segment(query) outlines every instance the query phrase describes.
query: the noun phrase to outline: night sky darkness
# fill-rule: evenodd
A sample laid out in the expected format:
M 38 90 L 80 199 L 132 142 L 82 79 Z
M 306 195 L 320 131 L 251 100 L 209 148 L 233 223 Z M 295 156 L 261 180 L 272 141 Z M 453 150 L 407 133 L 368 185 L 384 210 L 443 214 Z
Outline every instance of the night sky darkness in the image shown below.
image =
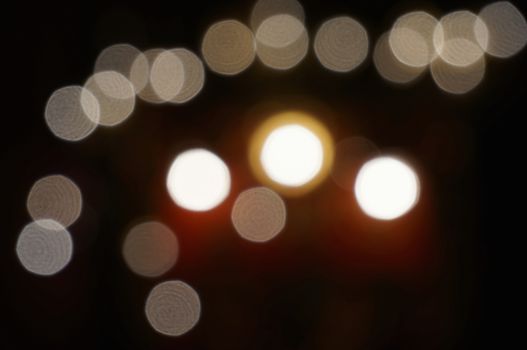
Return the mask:
M 390 85 L 377 74 L 370 55 L 375 41 L 401 14 L 419 8 L 438 16 L 456 9 L 480 10 L 488 1 L 303 1 L 310 39 L 325 19 L 342 14 L 352 15 L 366 27 L 370 40 L 370 54 L 360 68 L 344 75 L 324 70 L 311 50 L 297 67 L 280 73 L 257 62 L 239 76 L 224 77 L 207 70 L 205 87 L 195 99 L 184 105 L 153 105 L 137 99 L 135 113 L 119 127 L 98 129 L 83 142 L 72 143 L 59 140 L 47 128 L 43 115 L 46 102 L 53 91 L 65 85 L 82 85 L 91 74 L 98 52 L 113 43 L 127 42 L 141 49 L 185 47 L 199 54 L 201 38 L 210 24 L 232 17 L 247 23 L 253 1 L 173 1 L 163 4 L 147 0 L 136 4 L 100 2 L 28 4 L 4 15 L 15 20 L 9 34 L 15 45 L 4 44 L 4 69 L 8 77 L 3 97 L 1 167 L 2 199 L 0 241 L 0 302 L 2 314 L 0 349 L 374 349 L 461 349 L 502 348 L 516 332 L 511 313 L 519 308 L 522 222 L 525 147 L 522 124 L 527 100 L 525 50 L 505 61 L 488 57 L 486 75 L 481 85 L 466 95 L 454 96 L 439 90 L 428 73 L 409 86 Z M 269 114 L 291 108 L 304 110 L 325 123 L 336 141 L 351 136 L 365 136 L 384 152 L 403 155 L 415 165 L 422 184 L 420 203 L 408 214 L 392 222 L 376 221 L 362 214 L 351 193 L 341 189 L 329 178 L 306 196 L 286 199 L 288 218 L 286 230 L 269 243 L 259 245 L 240 239 L 230 224 L 230 209 L 239 192 L 258 184 L 247 163 L 247 146 L 252 130 Z M 80 219 L 70 227 L 75 246 L 73 260 L 63 272 L 49 278 L 29 274 L 18 262 L 14 249 L 19 231 L 31 221 L 25 206 L 28 192 L 35 179 L 58 172 L 74 179 L 83 192 L 84 206 Z M 195 213 L 176 207 L 166 191 L 165 178 L 171 161 L 179 152 L 192 147 L 206 147 L 222 157 L 231 169 L 232 189 L 226 201 L 211 212 Z M 128 228 L 144 219 L 158 219 L 172 228 L 180 242 L 181 254 L 176 266 L 160 278 L 148 279 L 133 274 L 122 260 L 121 245 Z M 172 338 L 155 333 L 144 317 L 145 297 L 155 284 L 170 279 L 184 279 L 201 295 L 202 315 L 196 327 L 182 337 Z M 526 16 L 525 2 L 513 2 Z

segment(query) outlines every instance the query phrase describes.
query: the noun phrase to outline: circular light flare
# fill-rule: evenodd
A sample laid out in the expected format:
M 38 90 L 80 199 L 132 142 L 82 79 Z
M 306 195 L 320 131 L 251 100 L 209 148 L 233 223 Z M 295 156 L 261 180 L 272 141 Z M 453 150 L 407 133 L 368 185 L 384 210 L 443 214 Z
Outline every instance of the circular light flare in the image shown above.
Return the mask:
M 141 223 L 135 226 L 128 232 L 124 241 L 122 249 L 123 257 L 128 267 L 135 273 L 141 276 L 148 277 L 157 277 L 165 273 L 173 267 L 178 259 L 179 251 L 179 244 L 177 238 L 170 228 L 160 222 L 150 221 Z
M 82 195 L 80 190 L 76 184 L 68 178 L 62 175 L 51 175 L 42 178 L 36 181 L 31 188 L 28 195 L 26 205 L 28 211 L 33 220 L 46 219 L 52 219 L 65 227 L 72 225 L 80 216 L 82 209 Z
M 230 191 L 231 182 L 229 170 L 223 160 L 213 153 L 204 149 L 192 149 L 180 153 L 175 159 L 170 167 L 167 177 L 166 185 L 169 193 L 174 202 L 179 206 L 188 210 L 195 211 L 207 211 L 214 208 L 223 202 L 228 195 Z
M 28 271 L 41 276 L 51 276 L 63 270 L 70 263 L 73 252 L 73 243 L 69 232 L 59 223 L 50 219 L 41 219 L 33 222 L 25 226 L 18 237 L 16 245 L 16 254 L 23 267 Z
M 373 59 L 374 64 L 378 72 L 382 77 L 390 82 L 400 84 L 408 84 L 417 79 L 425 70 L 427 66 L 419 67 L 415 67 L 406 65 L 396 58 L 389 44 L 389 33 L 384 33 L 378 40 L 374 48 Z
M 278 14 L 265 19 L 258 28 L 255 35 L 256 41 L 256 52 L 259 59 L 263 64 L 271 68 L 279 70 L 285 70 L 293 68 L 301 62 L 307 54 L 309 47 L 309 37 L 306 29 L 303 23 L 295 17 L 287 14 Z
M 477 37 L 479 45 L 486 45 L 486 52 L 490 55 L 497 57 L 504 58 L 510 57 L 514 55 L 518 52 L 523 49 L 527 42 L 527 22 L 519 10 L 511 3 L 507 1 L 500 1 L 489 4 L 480 11 L 479 15 L 488 30 L 488 43 L 485 43 L 485 38 Z
M 46 123 L 52 133 L 59 138 L 68 141 L 79 141 L 84 139 L 90 135 L 96 128 L 100 118 L 100 107 L 98 99 L 89 91 L 80 86 L 68 86 L 56 90 L 49 98 L 46 105 L 44 115 Z
M 261 243 L 269 241 L 278 235 L 284 229 L 286 222 L 286 207 L 284 202 L 280 196 L 275 192 L 265 187 L 257 187 L 243 191 L 237 198 L 232 209 L 231 218 L 234 228 L 241 237 L 252 242 Z
M 333 141 L 329 132 L 325 126 L 317 120 L 309 115 L 298 111 L 287 111 L 272 116 L 258 127 L 252 137 L 249 148 L 249 161 L 254 174 L 262 182 L 283 194 L 293 196 L 300 195 L 308 192 L 314 188 L 326 178 L 332 165 L 334 156 Z
M 406 14 L 398 18 L 394 24 L 390 32 L 388 41 L 391 49 L 396 58 L 405 65 L 418 68 L 427 66 L 437 55 L 434 48 L 433 39 L 434 32 L 438 24 L 437 19 L 431 15 L 423 11 L 415 11 Z
M 150 69 L 150 83 L 153 89 L 159 98 L 166 102 L 175 98 L 181 91 L 184 85 L 185 79 L 185 71 L 183 63 L 179 57 L 174 52 L 167 50 L 157 55 L 155 60 Z
M 160 48 L 155 48 L 147 50 L 143 53 L 144 58 L 143 60 L 141 56 L 133 62 L 131 69 L 131 74 L 132 80 L 146 80 L 145 86 L 140 90 L 136 91 L 139 98 L 145 101 L 150 103 L 157 104 L 165 102 L 162 98 L 159 97 L 153 88 L 150 79 L 150 74 L 152 66 L 159 54 L 160 54 L 166 51 Z
M 202 61 L 192 52 L 183 48 L 170 50 L 174 54 L 180 59 L 183 65 L 185 78 L 184 83 L 180 91 L 176 96 L 172 98 L 170 102 L 179 104 L 184 103 L 194 98 L 203 88 L 205 81 L 205 70 Z
M 484 78 L 486 69 L 485 57 L 481 57 L 478 61 L 468 66 L 462 67 L 452 65 L 438 57 L 430 66 L 430 70 L 433 80 L 439 88 L 446 92 L 454 94 L 464 94 L 470 92 L 478 86 Z
M 305 14 L 302 5 L 296 0 L 258 0 L 255 4 L 252 10 L 250 20 L 250 25 L 253 31 L 256 32 L 263 21 L 272 16 L 282 14 L 286 14 L 294 17 L 304 24 L 305 18 Z
M 146 317 L 153 329 L 162 334 L 169 336 L 180 336 L 188 332 L 198 323 L 201 313 L 201 304 L 199 296 L 193 288 L 184 282 L 180 281 L 166 281 L 157 285 L 150 291 L 145 304 L 145 311 Z
M 420 188 L 419 180 L 414 170 L 408 165 L 399 159 L 392 157 L 383 156 L 372 159 L 365 163 L 361 168 L 357 176 L 354 188 L 355 195 L 358 203 L 361 208 L 368 216 L 382 220 L 393 220 L 403 215 L 412 209 L 418 201 Z
M 224 20 L 214 24 L 208 28 L 203 38 L 201 50 L 204 59 L 209 68 L 216 73 L 224 75 L 236 75 L 247 69 L 253 62 L 255 58 L 255 45 L 253 33 L 246 25 L 236 20 Z
M 314 50 L 317 57 L 321 64 L 326 68 L 333 71 L 342 73 L 351 71 L 359 66 L 366 58 L 368 53 L 369 45 L 368 35 L 364 27 L 357 21 L 350 17 L 342 16 L 330 19 L 323 23 L 317 32 L 314 42 Z

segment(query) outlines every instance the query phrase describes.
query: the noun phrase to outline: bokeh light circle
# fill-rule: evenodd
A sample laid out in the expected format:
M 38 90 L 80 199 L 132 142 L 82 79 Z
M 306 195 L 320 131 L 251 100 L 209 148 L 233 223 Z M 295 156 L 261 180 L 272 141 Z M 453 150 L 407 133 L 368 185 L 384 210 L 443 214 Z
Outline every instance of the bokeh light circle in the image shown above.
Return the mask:
M 354 188 L 355 195 L 358 203 L 361 208 L 367 215 L 380 220 L 390 220 L 395 219 L 403 215 L 412 209 L 419 199 L 420 185 L 419 180 L 414 170 L 408 165 L 402 161 L 396 158 L 383 156 L 375 158 L 365 163 L 361 168 L 357 176 Z
M 147 298 L 145 306 L 145 313 L 148 321 L 152 327 L 159 333 L 170 336 L 180 336 L 188 332 L 198 323 L 201 312 L 201 305 L 199 296 L 193 288 L 184 282 L 180 281 L 166 281 L 155 286 L 150 292 Z
M 266 242 L 272 239 L 282 231 L 286 223 L 286 207 L 284 202 L 277 193 L 265 187 L 257 187 L 243 191 L 237 198 L 232 209 L 231 218 L 234 227 L 238 234 L 243 238 L 253 242 Z
M 166 185 L 169 193 L 174 202 L 179 206 L 192 211 L 205 211 L 210 210 L 222 203 L 229 194 L 231 183 L 229 170 L 223 160 L 213 153 L 204 149 L 192 149 L 180 153 L 175 159 L 170 167 L 167 177 Z

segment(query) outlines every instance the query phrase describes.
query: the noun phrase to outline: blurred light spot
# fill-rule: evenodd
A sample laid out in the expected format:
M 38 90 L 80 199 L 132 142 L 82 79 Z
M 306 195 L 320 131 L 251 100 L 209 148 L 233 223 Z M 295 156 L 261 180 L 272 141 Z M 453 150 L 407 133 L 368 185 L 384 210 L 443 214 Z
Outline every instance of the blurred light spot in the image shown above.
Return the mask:
M 285 203 L 277 193 L 265 187 L 257 187 L 245 191 L 240 194 L 236 200 L 232 210 L 231 217 L 234 227 L 241 237 L 254 242 L 265 242 L 272 239 L 283 230 L 286 222 L 286 210 Z
M 436 51 L 442 59 L 452 65 L 465 67 L 474 63 L 480 59 L 484 55 L 488 42 L 488 31 L 484 22 L 476 15 L 469 11 L 463 10 L 453 12 L 446 15 L 441 18 L 434 32 L 433 40 Z
M 96 97 L 99 102 L 100 110 L 100 115 L 99 124 L 106 126 L 115 126 L 125 121 L 130 116 L 134 109 L 135 105 L 135 92 L 134 88 L 128 79 L 118 72 L 112 71 L 97 72 L 89 78 L 85 84 L 85 88 L 91 92 Z M 85 99 L 83 92 L 83 100 Z
M 169 101 L 176 97 L 180 92 L 183 86 L 185 79 L 185 72 L 182 61 L 180 60 L 178 56 L 171 51 L 165 51 L 159 54 L 158 54 L 154 62 L 151 67 L 150 74 L 150 84 L 157 95 L 164 101 Z
M 390 220 L 402 216 L 414 207 L 418 200 L 420 187 L 418 178 L 413 169 L 400 160 L 390 157 L 379 157 L 371 160 L 364 164 L 360 170 L 356 180 L 354 189 L 358 203 L 363 211 L 368 215 L 374 218 L 384 220 Z
M 367 56 L 369 46 L 368 35 L 365 29 L 359 22 L 352 18 L 343 16 L 334 18 L 324 22 L 316 34 L 314 42 L 314 50 L 317 57 L 323 66 L 330 70 L 338 72 L 348 72 L 354 69 L 362 63 Z
M 144 56 L 146 59 L 146 61 L 138 57 L 134 62 L 131 69 L 131 76 L 139 80 L 145 79 L 147 82 L 143 89 L 137 91 L 138 96 L 143 100 L 150 103 L 161 103 L 165 101 L 157 95 L 151 84 L 150 79 L 150 75 L 151 67 L 155 61 L 158 55 L 166 51 L 159 48 L 153 48 L 155 49 L 150 49 L 144 52 Z
M 97 58 L 95 64 L 94 72 L 115 71 L 121 74 L 131 82 L 136 92 L 140 91 L 145 87 L 148 82 L 148 64 L 147 59 L 144 54 L 135 47 L 128 44 L 115 44 L 104 49 Z
M 413 67 L 426 67 L 436 56 L 436 54 L 433 42 L 433 35 L 438 22 L 436 18 L 425 12 L 421 11 L 416 11 L 404 15 L 398 18 L 390 32 L 389 39 L 389 44 L 394 55 L 399 60 L 404 64 Z
M 255 132 L 252 137 L 249 149 L 249 158 L 253 172 L 261 181 L 287 195 L 298 195 L 308 192 L 318 185 L 328 174 L 332 164 L 334 155 L 332 138 L 325 126 L 311 116 L 301 112 L 290 111 L 277 114 L 265 121 Z
M 80 86 L 67 86 L 57 90 L 49 97 L 45 110 L 45 121 L 52 133 L 59 138 L 69 141 L 79 141 L 87 137 L 96 129 L 100 116 L 100 107 L 97 98 L 87 90 Z
M 26 205 L 29 213 L 33 220 L 46 219 L 52 219 L 65 227 L 69 226 L 77 220 L 82 210 L 82 197 L 81 192 L 77 185 L 67 177 L 60 175 L 50 175 L 37 180 L 33 185 L 29 192 Z
M 167 187 L 170 195 L 176 204 L 186 209 L 194 211 L 207 211 L 219 205 L 228 196 L 230 189 L 230 173 L 225 163 L 216 154 L 204 149 L 191 149 L 179 154 L 173 162 L 168 173 L 167 180 Z
M 258 28 L 256 34 L 256 50 L 258 57 L 263 64 L 271 68 L 279 70 L 286 70 L 295 66 L 306 56 L 309 46 L 309 39 L 307 31 L 302 22 L 296 18 L 286 14 L 280 14 L 265 19 Z
M 507 1 L 500 1 L 488 5 L 481 10 L 479 16 L 485 24 L 489 33 L 488 44 L 486 48 L 487 53 L 493 56 L 505 58 L 514 55 L 524 47 L 527 42 L 527 23 L 525 19 L 518 9 L 511 3 Z M 482 45 L 482 39 L 478 37 L 478 42 Z
M 199 321 L 201 310 L 201 305 L 199 296 L 193 288 L 187 284 L 181 281 L 166 281 L 155 286 L 150 292 L 146 300 L 145 311 L 147 319 L 151 326 L 159 333 L 170 336 L 179 336 L 184 334 L 191 330 Z
M 240 73 L 249 67 L 253 62 L 255 58 L 255 44 L 253 35 L 250 29 L 239 21 L 233 20 L 225 20 L 213 24 L 206 32 L 201 46 L 203 57 L 209 68 L 216 73 L 227 75 L 234 75 Z
M 195 97 L 203 88 L 205 80 L 205 73 L 203 64 L 199 58 L 192 52 L 183 48 L 179 48 L 171 50 L 181 61 L 183 65 L 185 78 L 184 83 L 180 91 L 171 101 L 174 103 L 184 103 Z
M 54 220 L 46 219 L 42 219 L 31 223 L 24 227 L 19 236 L 16 245 L 16 254 L 23 267 L 27 270 L 38 275 L 49 276 L 57 273 L 67 266 L 71 259 L 73 251 L 73 244 L 70 234 L 64 227 Z
M 432 62 L 430 69 L 432 77 L 438 87 L 447 92 L 455 94 L 464 94 L 474 89 L 484 78 L 486 66 L 485 61 L 485 57 L 481 57 L 477 62 L 465 67 L 461 67 L 452 65 L 439 58 Z
M 173 267 L 177 260 L 179 252 L 179 246 L 177 238 L 172 231 L 168 227 L 161 223 L 152 221 L 139 224 L 135 226 L 128 232 L 123 245 L 123 256 L 126 263 L 133 272 L 139 275 L 147 277 L 156 277 L 162 275 Z
M 414 67 L 406 65 L 396 58 L 389 44 L 389 33 L 384 33 L 378 40 L 374 49 L 373 58 L 374 64 L 379 74 L 385 79 L 394 83 L 405 84 L 415 80 L 426 68 L 426 66 L 420 67 Z
M 359 170 L 366 160 L 378 155 L 379 151 L 376 145 L 364 137 L 357 136 L 343 139 L 336 145 L 335 154 L 335 162 L 331 174 L 333 179 L 336 184 L 345 190 L 352 191 L 354 181 Z
M 286 14 L 296 18 L 301 22 L 304 23 L 305 17 L 304 10 L 301 4 L 295 0 L 258 0 L 255 4 L 251 12 L 250 25 L 253 31 L 257 32 L 257 30 L 264 20 L 275 15 Z

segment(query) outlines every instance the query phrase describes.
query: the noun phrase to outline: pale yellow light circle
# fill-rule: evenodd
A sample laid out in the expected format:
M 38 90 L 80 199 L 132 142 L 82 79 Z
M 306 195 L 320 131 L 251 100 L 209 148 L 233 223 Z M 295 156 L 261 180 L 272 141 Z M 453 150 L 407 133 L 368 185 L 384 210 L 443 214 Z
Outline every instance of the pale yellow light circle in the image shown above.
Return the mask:
M 256 32 L 258 28 L 264 20 L 275 15 L 283 14 L 287 14 L 296 18 L 301 22 L 304 23 L 305 15 L 302 5 L 296 0 L 258 0 L 255 4 L 252 10 L 250 20 L 250 25 L 253 31 Z
M 96 73 L 89 78 L 85 84 L 84 87 L 96 97 L 99 103 L 100 109 L 100 116 L 98 123 L 105 126 L 115 126 L 125 121 L 132 113 L 135 107 L 135 91 L 133 86 L 128 79 L 118 72 L 112 71 L 104 71 Z M 86 98 L 83 93 L 82 99 Z
M 180 281 L 166 281 L 155 286 L 150 292 L 147 298 L 145 306 L 145 311 L 146 317 L 153 329 L 162 334 L 170 336 L 180 336 L 191 330 L 199 322 L 201 311 L 201 305 L 199 296 L 193 288 L 184 282 Z
M 148 102 L 157 104 L 161 103 L 165 101 L 157 95 L 150 82 L 150 74 L 151 68 L 158 55 L 166 51 L 160 48 L 155 48 L 147 50 L 143 53 L 145 60 L 139 58 L 132 63 L 131 74 L 132 79 L 143 80 L 147 81 L 146 85 L 141 90 L 137 91 L 138 97 L 143 100 Z
M 286 207 L 284 202 L 277 193 L 265 187 L 257 187 L 243 191 L 237 198 L 232 209 L 231 218 L 234 227 L 238 234 L 243 238 L 253 242 L 266 242 L 272 239 L 282 231 L 286 223 Z
M 52 133 L 59 138 L 68 141 L 79 141 L 84 139 L 92 133 L 96 129 L 98 121 L 100 117 L 100 110 L 99 103 L 95 96 L 80 86 L 68 86 L 56 90 L 49 98 L 46 105 L 44 114 L 46 123 Z
M 74 223 L 80 216 L 82 209 L 82 195 L 78 186 L 70 179 L 62 175 L 51 175 L 42 178 L 36 181 L 31 188 L 27 197 L 26 206 L 29 213 L 33 220 L 46 219 L 52 219 L 65 227 L 67 227 Z
M 41 219 L 33 222 L 25 226 L 19 235 L 16 245 L 16 253 L 19 260 L 23 267 L 28 271 L 41 276 L 51 276 L 63 270 L 70 263 L 73 252 L 73 243 L 69 232 L 61 225 L 55 221 L 50 219 Z
M 150 83 L 157 96 L 164 101 L 169 101 L 176 97 L 182 90 L 185 80 L 185 71 L 182 60 L 176 54 L 169 50 L 167 50 L 157 55 L 155 60 L 150 69 Z
M 325 126 L 313 117 L 303 112 L 297 111 L 286 111 L 275 115 L 266 120 L 256 129 L 251 138 L 249 148 L 249 161 L 253 172 L 259 181 L 285 195 L 296 196 L 304 194 L 312 190 L 326 178 L 332 166 L 334 156 L 333 139 Z M 298 168 L 293 167 L 296 163 Z
M 350 17 L 342 16 L 330 19 L 323 23 L 316 35 L 314 41 L 314 50 L 317 57 L 321 64 L 328 69 L 337 72 L 348 72 L 359 66 L 367 57 L 369 45 L 368 35 L 364 27 L 357 21 Z
M 406 84 L 411 82 L 418 78 L 426 68 L 426 66 L 418 67 L 408 66 L 395 57 L 389 44 L 389 33 L 384 33 L 378 40 L 375 46 L 373 54 L 373 61 L 376 69 L 383 78 L 391 82 L 401 84 Z
M 380 220 L 393 220 L 403 215 L 412 209 L 418 201 L 420 188 L 419 180 L 414 170 L 408 165 L 399 159 L 391 157 L 379 157 L 366 162 L 361 168 L 357 176 L 354 188 L 356 198 L 358 203 L 361 208 L 367 215 Z
M 214 208 L 223 202 L 230 192 L 230 187 L 231 183 L 229 170 L 223 160 L 213 153 L 207 150 L 198 148 L 185 151 L 179 154 L 172 163 L 168 173 L 166 183 L 168 191 L 171 197 L 177 205 L 188 210 L 197 211 L 207 211 Z
M 95 72 L 110 71 L 115 71 L 121 74 L 131 82 L 136 92 L 140 91 L 145 87 L 148 82 L 148 70 L 147 59 L 141 51 L 132 45 L 123 43 L 112 45 L 106 48 L 100 53 L 95 62 Z M 135 65 L 134 69 L 131 68 Z
M 397 59 L 407 66 L 418 67 L 426 67 L 436 56 L 433 40 L 434 31 L 438 23 L 437 19 L 431 15 L 423 11 L 414 11 L 406 14 L 398 18 L 391 29 L 389 36 L 389 44 L 393 53 Z
M 214 24 L 207 29 L 203 39 L 201 49 L 203 57 L 206 63 L 211 70 L 217 73 L 225 75 L 232 75 L 239 74 L 250 66 L 253 62 L 255 58 L 255 44 L 253 34 L 249 28 L 242 23 L 236 20 L 224 20 Z
M 165 273 L 175 265 L 179 254 L 179 244 L 177 238 L 170 228 L 160 222 L 150 221 L 135 225 L 127 234 L 123 246 L 122 251 L 124 259 L 128 267 L 136 274 L 147 277 L 156 277 Z
M 527 44 L 527 22 L 519 10 L 511 3 L 507 1 L 498 1 L 490 4 L 484 7 L 479 14 L 479 16 L 488 29 L 489 35 L 488 44 L 486 48 L 486 52 L 493 56 L 504 58 L 512 56 L 521 50 Z M 477 37 L 480 44 L 484 43 L 484 39 Z
M 302 22 L 290 15 L 284 14 L 280 14 L 269 17 L 263 21 L 256 32 L 256 52 L 260 61 L 267 66 L 279 70 L 286 70 L 292 68 L 301 62 L 301 61 L 307 54 L 309 46 L 309 39 L 307 31 Z
M 442 17 L 436 27 L 433 38 L 434 46 L 437 53 L 443 60 L 451 65 L 465 67 L 474 63 L 483 57 L 488 44 L 488 31 L 484 22 L 475 14 L 469 11 L 463 10 L 450 13 Z
M 169 102 L 178 103 L 184 103 L 194 98 L 203 88 L 205 81 L 205 70 L 202 61 L 192 52 L 183 48 L 179 48 L 171 50 L 182 62 L 185 73 L 185 80 L 180 92 Z
M 464 94 L 474 89 L 480 84 L 484 77 L 486 68 L 485 57 L 481 57 L 477 62 L 465 67 L 461 67 L 452 65 L 438 57 L 430 66 L 430 71 L 433 79 L 439 88 L 447 92 L 454 94 Z

